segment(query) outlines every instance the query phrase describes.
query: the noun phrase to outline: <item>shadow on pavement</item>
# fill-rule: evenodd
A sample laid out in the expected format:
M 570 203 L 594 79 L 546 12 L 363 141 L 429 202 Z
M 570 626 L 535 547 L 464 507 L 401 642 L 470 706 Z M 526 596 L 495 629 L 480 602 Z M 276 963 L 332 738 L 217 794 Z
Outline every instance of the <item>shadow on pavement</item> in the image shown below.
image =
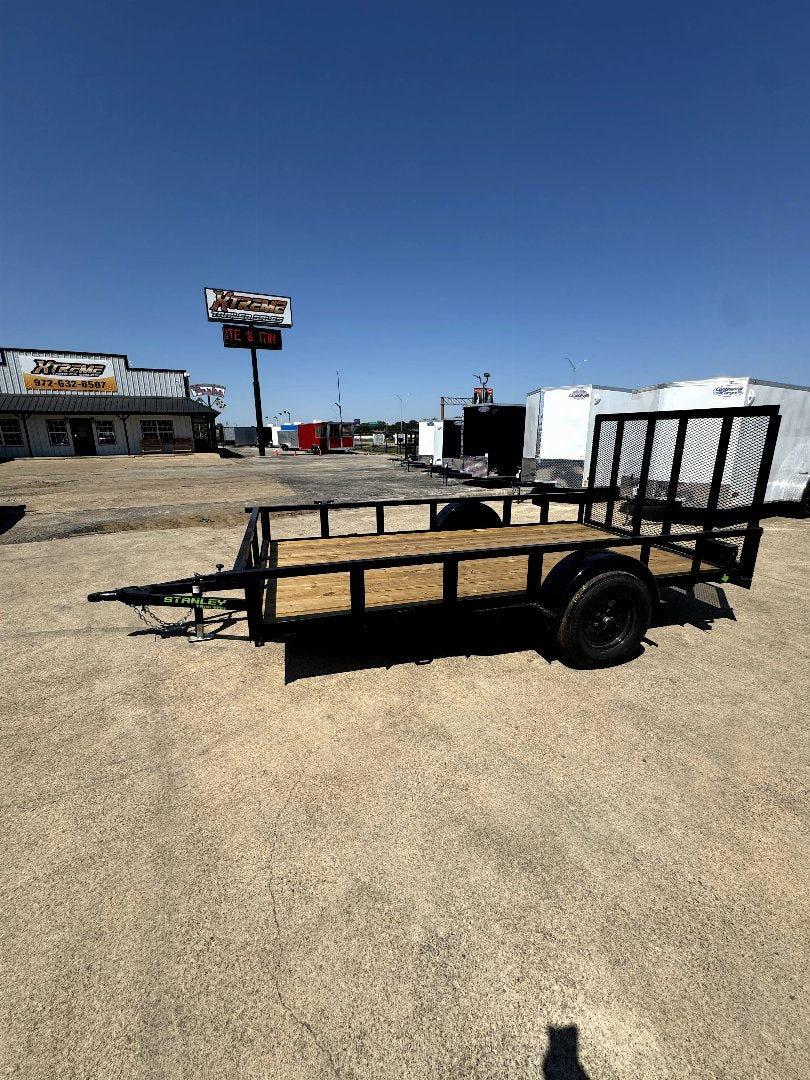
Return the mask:
M 696 584 L 693 591 L 670 588 L 662 590 L 661 598 L 662 602 L 654 616 L 652 626 L 656 627 L 680 625 L 691 625 L 703 631 L 709 631 L 715 621 L 725 619 L 736 621 L 734 612 L 723 589 L 711 583 L 702 582 Z
M 285 645 L 285 684 L 303 679 L 378 668 L 388 669 L 405 664 L 425 665 L 442 658 L 503 655 L 531 651 L 548 663 L 562 662 L 553 633 L 541 616 L 531 608 L 468 610 L 461 617 L 436 608 L 372 614 L 365 624 L 356 624 L 347 619 L 315 621 L 278 636 Z M 697 595 L 674 589 L 666 589 L 649 632 L 663 627 L 689 625 L 707 633 L 717 619 L 736 619 L 723 590 L 707 583 L 696 586 Z M 153 612 L 142 616 L 143 625 L 131 631 L 129 636 L 188 637 L 194 634 L 193 614 L 189 612 L 170 621 Z M 205 633 L 213 640 L 249 644 L 246 616 L 229 613 L 205 616 Z M 630 663 L 644 652 L 643 645 L 621 663 Z M 643 639 L 644 645 L 658 647 L 648 636 Z
M 0 534 L 6 533 L 24 517 L 26 507 L 25 503 L 20 505 L 10 505 L 0 506 Z
M 407 664 L 428 664 L 437 658 L 487 656 L 532 651 L 549 663 L 561 661 L 554 636 L 541 616 L 529 608 L 470 611 L 456 617 L 433 608 L 372 616 L 364 627 L 352 625 L 348 620 L 315 622 L 285 636 L 285 682 L 289 684 L 301 679 L 375 668 L 387 668 Z M 667 626 L 690 625 L 704 632 L 709 632 L 717 619 L 735 619 L 734 613 L 722 589 L 705 583 L 696 586 L 696 594 L 673 589 L 665 590 L 650 631 Z M 632 663 L 644 650 L 642 646 L 622 663 Z M 657 643 L 646 636 L 643 644 L 657 648 Z
M 152 636 L 163 639 L 180 637 L 190 639 L 195 636 L 193 612 L 190 611 L 173 620 L 165 619 L 155 613 L 155 609 L 151 608 L 148 613 L 139 614 L 138 609 L 132 608 L 133 613 L 141 620 L 143 625 L 129 632 L 128 637 Z M 229 613 L 219 615 L 207 615 L 204 624 L 204 630 L 207 640 L 225 640 L 248 644 L 250 640 L 248 632 L 246 616 Z
M 580 1064 L 578 1056 L 578 1028 L 573 1025 L 562 1027 L 548 1026 L 548 1046 L 542 1064 L 542 1072 L 543 1080 L 589 1080 L 589 1076 Z
M 428 664 L 440 658 L 499 655 L 516 652 L 533 651 L 550 663 L 554 656 L 552 644 L 544 633 L 541 620 L 530 609 L 466 612 L 463 618 L 455 618 L 436 609 L 373 616 L 364 627 L 353 627 L 347 622 L 314 624 L 286 637 L 285 662 L 285 682 L 289 684 L 301 679 L 373 668 L 387 668 L 407 664 Z

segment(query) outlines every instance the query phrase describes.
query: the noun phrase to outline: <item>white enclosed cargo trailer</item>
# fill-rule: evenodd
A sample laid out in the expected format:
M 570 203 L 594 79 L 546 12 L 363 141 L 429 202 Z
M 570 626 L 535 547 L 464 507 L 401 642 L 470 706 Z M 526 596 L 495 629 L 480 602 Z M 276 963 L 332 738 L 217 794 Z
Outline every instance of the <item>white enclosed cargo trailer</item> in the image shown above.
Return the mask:
M 533 476 L 537 481 L 553 481 L 564 487 L 582 486 L 585 463 L 589 458 L 595 418 L 598 414 L 629 411 L 633 408 L 633 390 L 593 385 L 541 388 L 530 392 L 527 397 L 523 453 L 523 473 L 526 478 Z
M 441 464 L 442 459 L 443 437 L 444 422 L 440 420 L 419 421 L 417 454 L 419 459 L 427 464 Z
M 746 377 L 737 378 L 720 377 L 711 379 L 664 383 L 633 391 L 632 405 L 623 410 L 629 412 L 681 410 L 758 405 L 778 405 L 781 422 L 765 499 L 769 503 L 795 503 L 810 515 L 810 387 L 783 384 Z M 731 439 L 725 478 L 733 486 L 735 463 L 745 449 Z M 696 459 L 692 467 L 696 477 L 706 471 Z M 704 453 L 707 463 L 712 451 L 710 447 L 706 447 Z

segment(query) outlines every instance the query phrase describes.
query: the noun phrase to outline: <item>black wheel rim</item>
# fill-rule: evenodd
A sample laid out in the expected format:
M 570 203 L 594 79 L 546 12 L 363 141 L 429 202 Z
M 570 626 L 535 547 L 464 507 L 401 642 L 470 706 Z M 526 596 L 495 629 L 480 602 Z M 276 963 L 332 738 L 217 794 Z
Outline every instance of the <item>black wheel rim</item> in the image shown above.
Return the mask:
M 603 593 L 592 600 L 583 613 L 581 628 L 583 637 L 588 646 L 599 651 L 607 650 L 622 643 L 631 631 L 635 620 L 635 610 L 632 600 L 624 590 L 614 589 Z

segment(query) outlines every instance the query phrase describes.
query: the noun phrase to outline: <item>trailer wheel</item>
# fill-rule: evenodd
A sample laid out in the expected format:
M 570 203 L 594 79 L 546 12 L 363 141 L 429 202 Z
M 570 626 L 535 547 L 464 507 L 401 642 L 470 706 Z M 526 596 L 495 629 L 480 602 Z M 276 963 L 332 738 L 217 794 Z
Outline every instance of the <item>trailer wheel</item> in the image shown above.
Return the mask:
M 557 635 L 557 640 L 564 655 L 577 667 L 586 668 L 606 666 L 620 662 L 634 652 L 649 626 L 652 615 L 652 600 L 647 586 L 634 574 L 624 571 L 609 571 L 591 579 L 574 594 L 565 611 Z
M 486 504 L 477 502 L 473 500 L 462 499 L 452 501 L 445 506 L 438 515 L 436 521 L 436 529 L 441 531 L 450 530 L 460 530 L 501 527 L 502 523 L 500 517 L 494 509 Z
M 801 517 L 806 518 L 810 517 L 810 481 L 806 486 L 802 497 L 799 504 L 799 513 Z

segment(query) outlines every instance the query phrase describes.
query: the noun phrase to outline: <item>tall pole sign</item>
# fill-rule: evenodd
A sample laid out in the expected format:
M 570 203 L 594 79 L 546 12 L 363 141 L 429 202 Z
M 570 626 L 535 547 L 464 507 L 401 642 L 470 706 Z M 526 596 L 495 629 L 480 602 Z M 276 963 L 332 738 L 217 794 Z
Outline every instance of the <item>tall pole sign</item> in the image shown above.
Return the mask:
M 250 349 L 251 353 L 258 449 L 260 456 L 265 457 L 266 451 L 262 406 L 258 370 L 257 349 L 268 350 L 278 350 L 282 348 L 281 327 L 292 327 L 291 301 L 289 297 L 205 288 L 205 299 L 208 320 L 223 323 L 223 347 Z

